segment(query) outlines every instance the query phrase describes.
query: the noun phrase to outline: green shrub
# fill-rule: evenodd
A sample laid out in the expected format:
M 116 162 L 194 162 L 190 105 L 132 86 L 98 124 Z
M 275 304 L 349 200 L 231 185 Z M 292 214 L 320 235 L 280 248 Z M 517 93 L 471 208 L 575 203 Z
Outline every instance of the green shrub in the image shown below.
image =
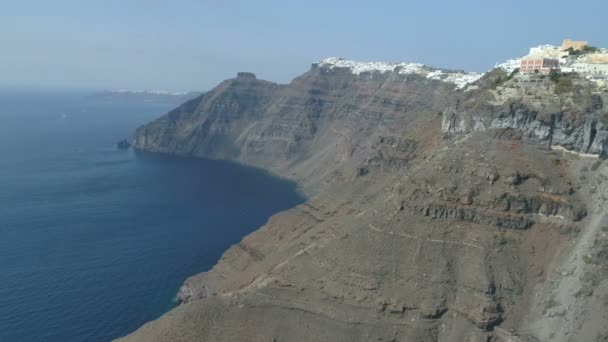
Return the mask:
M 582 49 L 583 53 L 594 53 L 599 51 L 599 48 L 592 46 L 587 45 Z
M 510 74 L 506 75 L 503 75 L 506 73 L 502 72 L 502 75 L 499 75 L 491 82 L 490 87 L 493 90 L 505 83 L 513 79 L 519 72 L 519 68 L 515 68 Z
M 561 73 L 558 71 L 554 69 L 550 71 L 549 76 L 550 80 L 556 83 L 559 81 Z
M 558 80 L 555 86 L 555 93 L 558 94 L 562 94 L 572 92 L 574 89 L 574 84 L 572 80 L 564 75 L 561 75 Z
M 575 50 L 571 47 L 566 50 L 570 56 L 579 56 L 585 54 L 598 52 L 599 50 L 599 48 L 592 46 L 586 45 L 588 46 L 586 46 L 579 50 Z
M 497 78 L 493 80 L 490 86 L 491 89 L 494 90 L 499 86 L 506 82 L 507 80 L 507 78 L 502 76 L 498 76 Z
M 590 264 L 594 265 L 598 263 L 591 255 L 587 254 L 585 255 L 584 255 L 582 259 L 586 264 Z

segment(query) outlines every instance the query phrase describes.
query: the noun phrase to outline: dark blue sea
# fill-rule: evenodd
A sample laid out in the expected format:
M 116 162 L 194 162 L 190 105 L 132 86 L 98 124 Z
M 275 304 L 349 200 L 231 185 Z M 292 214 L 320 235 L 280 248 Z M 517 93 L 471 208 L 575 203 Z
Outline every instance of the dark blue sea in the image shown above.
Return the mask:
M 227 162 L 183 159 L 116 149 L 117 140 L 130 137 L 135 128 L 163 114 L 175 105 L 169 103 L 97 99 L 85 91 L 14 89 L 0 89 L 0 341 L 106 341 L 129 333 L 148 321 L 155 319 L 176 305 L 175 294 L 186 277 L 211 268 L 227 248 L 266 222 L 270 215 L 303 202 L 293 184 L 273 177 L 261 171 Z

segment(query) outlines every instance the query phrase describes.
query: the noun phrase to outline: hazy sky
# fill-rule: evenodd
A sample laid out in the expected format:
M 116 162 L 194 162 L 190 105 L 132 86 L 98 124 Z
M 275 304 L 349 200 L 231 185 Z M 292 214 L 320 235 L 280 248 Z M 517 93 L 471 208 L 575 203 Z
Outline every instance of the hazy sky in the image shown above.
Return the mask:
M 19 85 L 149 89 L 205 90 L 240 71 L 253 71 L 261 78 L 284 83 L 307 70 L 312 62 L 331 56 L 337 56 L 360 60 L 421 62 L 429 65 L 477 71 L 487 70 L 499 61 L 525 54 L 530 46 L 545 43 L 560 44 L 563 38 L 584 39 L 596 46 L 608 47 L 608 32 L 606 28 L 607 0 L 553 1 L 537 0 L 495 1 L 491 0 L 399 1 L 263 0 L 235 1 L 174 0 L 170 1 L 141 0 L 77 0 L 0 0 L 0 85 Z

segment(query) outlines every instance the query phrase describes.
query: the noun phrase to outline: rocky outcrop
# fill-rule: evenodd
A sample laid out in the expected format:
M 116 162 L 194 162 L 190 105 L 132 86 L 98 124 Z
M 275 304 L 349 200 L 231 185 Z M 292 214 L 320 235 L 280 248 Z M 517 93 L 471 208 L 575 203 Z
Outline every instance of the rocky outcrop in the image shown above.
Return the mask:
M 129 149 L 131 147 L 131 143 L 128 140 L 124 139 L 116 143 L 118 149 Z
M 523 320 L 537 295 L 535 287 L 546 282 L 554 262 L 589 219 L 587 191 L 575 166 L 578 157 L 551 152 L 546 146 L 559 145 L 579 152 L 603 154 L 605 140 L 602 108 L 597 100 L 590 110 L 577 111 L 582 104 L 566 96 L 554 98 L 548 94 L 542 105 L 532 101 L 539 92 L 550 92 L 540 83 L 499 93 L 494 76 L 487 75 L 472 86 L 461 80 L 472 75 L 437 70 L 410 64 L 384 64 L 377 66 L 333 59 L 319 63 L 287 85 L 273 84 L 243 73 L 136 131 L 135 148 L 184 156 L 228 159 L 264 168 L 299 182 L 310 198 L 306 203 L 272 217 L 265 225 L 228 250 L 212 270 L 190 277 L 179 290 L 180 306 L 124 339 L 128 341 L 371 341 L 485 341 L 510 337 L 527 325 Z
M 588 89 L 592 85 L 583 83 L 587 88 L 578 89 L 576 93 L 556 97 L 553 93 L 552 82 L 545 80 L 544 86 L 538 85 L 533 88 L 507 88 L 515 85 L 520 78 L 515 77 L 510 83 L 503 86 L 501 90 L 518 89 L 514 92 L 503 94 L 493 94 L 493 101 L 479 102 L 479 98 L 471 98 L 462 105 L 450 108 L 443 113 L 442 130 L 448 136 L 474 131 L 494 130 L 499 135 L 507 135 L 511 137 L 519 137 L 533 143 L 548 146 L 559 146 L 574 152 L 595 154 L 604 156 L 608 154 L 608 116 L 603 104 L 608 97 L 603 93 L 592 94 Z
M 414 208 L 415 212 L 435 219 L 454 220 L 495 226 L 516 229 L 525 229 L 530 227 L 534 223 L 523 216 L 512 215 L 499 213 L 490 214 L 487 212 L 480 212 L 474 208 L 436 203 L 431 202 Z

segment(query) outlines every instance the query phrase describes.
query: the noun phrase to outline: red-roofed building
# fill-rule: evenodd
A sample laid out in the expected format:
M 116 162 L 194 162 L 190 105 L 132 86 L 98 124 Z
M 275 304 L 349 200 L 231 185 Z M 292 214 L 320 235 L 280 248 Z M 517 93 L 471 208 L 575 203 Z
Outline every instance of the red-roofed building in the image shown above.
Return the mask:
M 547 58 L 528 58 L 520 60 L 520 72 L 525 73 L 533 73 L 537 72 L 546 74 L 553 70 L 559 71 L 559 60 L 555 59 Z

